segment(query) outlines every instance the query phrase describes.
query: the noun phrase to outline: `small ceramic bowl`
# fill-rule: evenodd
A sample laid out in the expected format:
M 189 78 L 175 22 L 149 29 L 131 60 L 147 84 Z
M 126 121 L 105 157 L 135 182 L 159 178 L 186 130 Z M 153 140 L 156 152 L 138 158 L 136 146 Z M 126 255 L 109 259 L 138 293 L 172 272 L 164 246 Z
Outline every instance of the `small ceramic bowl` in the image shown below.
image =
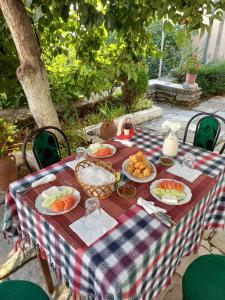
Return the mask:
M 117 192 L 120 197 L 128 199 L 129 198 L 131 198 L 135 196 L 136 194 L 136 187 L 130 184 L 126 184 L 122 185 L 117 188 Z
M 161 156 L 160 161 L 161 164 L 165 166 L 171 166 L 175 164 L 175 160 L 173 158 L 166 156 Z

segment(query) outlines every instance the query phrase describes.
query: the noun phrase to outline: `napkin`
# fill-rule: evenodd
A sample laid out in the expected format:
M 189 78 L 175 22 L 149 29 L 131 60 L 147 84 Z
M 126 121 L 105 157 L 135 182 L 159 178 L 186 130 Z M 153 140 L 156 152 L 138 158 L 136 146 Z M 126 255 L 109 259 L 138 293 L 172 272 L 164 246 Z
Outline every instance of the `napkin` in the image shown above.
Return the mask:
M 152 214 L 157 212 L 161 212 L 166 213 L 166 210 L 162 208 L 160 208 L 156 206 L 154 206 L 154 202 L 144 200 L 143 198 L 139 197 L 137 201 L 137 204 L 141 206 L 145 209 L 147 213 Z
M 117 139 L 113 140 L 119 142 L 122 144 L 128 147 L 132 147 L 134 144 L 134 142 L 123 140 Z
M 33 188 L 46 183 L 56 180 L 56 175 L 52 174 L 50 174 L 45 176 L 44 176 L 38 180 L 37 180 L 31 184 L 32 189 Z
M 74 231 L 85 243 L 85 244 L 89 246 L 102 236 L 108 231 L 110 230 L 118 224 L 119 223 L 102 209 L 101 210 L 101 214 L 100 218 L 99 227 L 96 229 L 88 229 L 85 224 L 85 217 L 83 217 L 68 226 L 72 229 L 70 230 Z
M 198 170 L 194 169 L 189 169 L 185 167 L 182 167 L 181 164 L 176 163 L 176 164 L 166 170 L 170 173 L 178 176 L 181 177 L 190 182 L 194 182 L 202 173 Z
M 180 123 L 172 120 L 165 120 L 162 125 L 163 130 L 164 129 L 168 129 L 168 128 L 175 132 L 179 130 L 182 126 Z

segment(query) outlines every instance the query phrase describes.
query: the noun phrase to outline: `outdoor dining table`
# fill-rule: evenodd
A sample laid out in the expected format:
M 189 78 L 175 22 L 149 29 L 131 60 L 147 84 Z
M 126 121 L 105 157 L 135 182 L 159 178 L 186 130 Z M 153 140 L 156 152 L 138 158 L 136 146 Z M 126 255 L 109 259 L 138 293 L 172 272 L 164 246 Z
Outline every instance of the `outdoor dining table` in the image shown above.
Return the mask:
M 161 165 L 159 159 L 162 154 L 163 137 L 142 129 L 136 129 L 136 133 L 133 138 L 134 146 L 128 147 L 117 141 L 110 141 L 117 149 L 116 155 L 102 160 L 111 162 L 114 169 L 120 172 L 123 161 L 139 149 L 143 150 L 151 162 L 155 164 L 157 171 L 156 179 L 165 178 L 171 178 L 179 180 L 188 185 L 192 192 L 192 199 L 188 203 L 181 205 L 169 205 L 158 201 L 150 194 L 149 183 L 132 183 L 137 188 L 137 194 L 131 199 L 120 198 L 115 191 L 109 198 L 100 201 L 102 208 L 118 222 L 116 226 L 88 247 L 77 234 L 70 229 L 69 225 L 84 216 L 85 212 L 84 202 L 88 197 L 82 190 L 74 176 L 74 171 L 65 164 L 69 161 L 74 160 L 74 156 L 68 157 L 58 163 L 29 175 L 24 178 L 12 183 L 6 196 L 3 230 L 6 236 L 20 239 L 27 236 L 41 248 L 45 253 L 49 263 L 53 266 L 59 276 L 66 278 L 69 286 L 76 293 L 95 299 L 155 299 L 164 288 L 170 284 L 172 276 L 184 256 L 189 255 L 198 249 L 203 231 L 210 228 L 223 228 L 225 216 L 225 156 L 217 153 L 203 150 L 187 144 L 180 144 L 179 152 L 176 158 L 177 162 L 181 162 L 185 153 L 192 153 L 196 159 L 195 168 L 203 173 L 192 183 L 168 172 L 166 167 Z M 65 214 L 57 216 L 48 216 L 39 213 L 35 207 L 35 199 L 44 190 L 54 185 L 59 186 L 72 186 L 81 192 L 81 201 L 76 208 Z M 159 207 L 164 208 L 176 224 L 169 228 L 159 220 L 156 215 L 147 213 L 144 209 L 137 204 L 137 197 L 152 201 Z M 17 194 L 18 188 L 31 183 L 49 173 L 54 173 L 57 180 L 35 188 L 22 195 Z

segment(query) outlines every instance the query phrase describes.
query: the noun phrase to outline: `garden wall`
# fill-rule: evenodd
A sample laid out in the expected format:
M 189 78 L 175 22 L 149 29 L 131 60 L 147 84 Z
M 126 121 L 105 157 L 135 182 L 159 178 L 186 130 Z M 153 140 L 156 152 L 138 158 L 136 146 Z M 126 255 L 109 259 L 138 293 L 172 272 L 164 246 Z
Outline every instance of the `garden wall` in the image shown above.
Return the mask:
M 174 83 L 168 82 L 164 80 L 157 80 L 153 79 L 155 80 L 149 80 L 149 86 L 147 96 L 155 101 L 174 104 L 175 105 L 190 106 L 198 102 L 200 99 L 202 93 L 201 88 L 187 88 L 183 86 L 183 84 Z

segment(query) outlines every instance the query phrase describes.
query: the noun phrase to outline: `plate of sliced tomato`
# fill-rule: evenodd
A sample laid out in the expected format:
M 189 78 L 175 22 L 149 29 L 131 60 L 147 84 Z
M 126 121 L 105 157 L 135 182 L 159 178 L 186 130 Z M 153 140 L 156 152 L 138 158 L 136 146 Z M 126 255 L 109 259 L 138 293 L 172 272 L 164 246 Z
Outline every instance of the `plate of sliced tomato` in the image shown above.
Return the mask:
M 93 148 L 89 146 L 87 149 L 87 154 L 92 157 L 95 158 L 106 158 L 111 156 L 115 154 L 116 153 L 116 149 L 113 145 L 107 144 L 99 144 L 99 147 Z
M 150 187 L 150 191 L 153 196 L 159 201 L 167 204 L 174 205 L 181 205 L 186 203 L 190 201 L 192 197 L 192 193 L 189 187 L 183 183 L 174 179 L 161 179 L 153 182 Z M 167 200 L 165 199 L 168 198 Z
M 80 194 L 77 190 L 72 187 L 64 186 L 59 186 L 54 194 L 45 197 L 43 193 L 38 196 L 35 201 L 35 206 L 38 211 L 43 214 L 48 215 L 59 215 L 64 214 L 68 212 L 76 207 L 80 201 Z

